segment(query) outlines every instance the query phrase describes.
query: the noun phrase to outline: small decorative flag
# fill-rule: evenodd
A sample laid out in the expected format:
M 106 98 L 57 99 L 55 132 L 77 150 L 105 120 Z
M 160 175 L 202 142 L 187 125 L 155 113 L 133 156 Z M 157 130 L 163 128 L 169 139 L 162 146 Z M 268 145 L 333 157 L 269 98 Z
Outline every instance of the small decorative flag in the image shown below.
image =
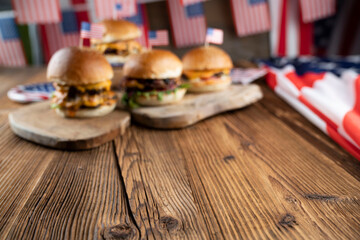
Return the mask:
M 204 15 L 204 13 L 203 6 L 201 2 L 199 2 L 194 4 L 188 5 L 184 6 L 186 15 L 188 18 L 200 17 Z
M 149 35 L 148 33 L 149 39 L 149 45 L 152 46 L 164 46 L 169 44 L 169 40 L 168 31 L 166 30 L 160 30 L 156 31 L 149 31 Z
M 73 46 L 77 46 L 79 44 L 80 34 L 79 35 L 78 21 L 75 12 L 72 10 L 63 10 L 62 15 L 63 20 L 61 23 L 40 25 L 40 29 L 43 43 L 44 47 L 44 57 L 46 62 L 48 62 L 53 54 L 58 50 L 65 47 Z
M 267 73 L 265 69 L 257 68 L 249 68 L 245 69 L 239 68 L 234 68 L 231 70 L 231 74 L 232 82 L 235 83 L 248 84 L 266 75 L 266 73 Z
M 137 14 L 136 0 L 94 0 L 94 5 L 95 9 L 96 17 L 101 20 L 106 19 L 115 19 L 128 17 L 133 16 Z
M 59 0 L 30 0 L 32 1 L 26 0 L 13 0 L 13 4 L 16 15 L 17 21 L 19 24 L 38 23 L 44 24 L 49 23 L 57 23 L 61 21 L 61 12 L 59 2 Z
M 203 44 L 205 39 L 206 31 L 206 23 L 204 14 L 195 17 L 187 18 L 184 7 L 181 5 L 180 1 L 176 0 L 168 0 L 167 2 L 168 6 L 172 29 L 172 33 L 174 37 L 175 45 L 177 47 L 183 47 L 201 44 Z
M 268 5 L 267 0 L 231 0 L 231 2 L 233 13 L 233 17 L 236 30 L 238 36 L 245 36 L 265 32 L 270 30 L 270 19 Z M 271 2 L 277 3 L 279 0 Z
M 24 85 L 20 85 L 16 87 L 9 90 L 7 94 L 8 98 L 13 101 L 24 103 L 31 102 L 35 102 L 47 100 L 51 98 L 51 94 L 55 91 L 55 89 L 52 83 L 36 83 L 38 84 Z
M 24 53 L 22 44 L 19 38 L 18 30 L 15 22 L 14 13 L 11 11 L 7 12 L 2 12 L 0 16 L 0 65 L 7 66 L 25 66 L 26 64 L 25 54 Z
M 180 0 L 182 5 L 185 6 L 190 5 L 201 2 L 205 2 L 207 0 Z
M 206 36 L 206 40 L 204 40 L 208 43 L 212 43 L 220 45 L 223 43 L 223 34 L 224 36 L 223 30 L 214 28 L 208 28 L 207 31 Z
M 313 22 L 320 19 L 325 18 L 334 14 L 335 14 L 336 1 L 334 0 L 300 0 L 300 6 L 303 13 L 302 18 L 303 22 L 307 23 L 309 22 Z
M 81 28 L 80 37 L 82 38 L 86 38 L 101 39 L 105 30 L 104 26 L 101 24 L 92 24 L 88 22 L 82 22 L 81 24 Z

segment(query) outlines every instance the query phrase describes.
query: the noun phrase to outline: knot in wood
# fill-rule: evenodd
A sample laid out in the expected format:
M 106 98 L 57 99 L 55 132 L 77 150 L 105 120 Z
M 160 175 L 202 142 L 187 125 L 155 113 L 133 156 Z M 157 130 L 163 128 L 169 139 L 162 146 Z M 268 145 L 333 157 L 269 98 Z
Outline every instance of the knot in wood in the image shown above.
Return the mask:
M 179 227 L 179 221 L 176 219 L 170 216 L 164 216 L 160 218 L 160 228 L 165 229 L 170 232 L 171 231 L 177 230 Z
M 118 240 L 127 239 L 125 240 L 131 239 L 135 239 L 136 233 L 136 232 L 135 228 L 129 225 L 125 224 L 119 224 L 121 225 L 116 225 L 105 229 L 104 232 L 104 237 L 106 240 L 115 239 L 113 240 Z
M 279 222 L 279 224 L 281 224 L 282 226 L 286 226 L 293 227 L 291 226 L 296 225 L 296 221 L 294 216 L 290 214 L 286 214 Z

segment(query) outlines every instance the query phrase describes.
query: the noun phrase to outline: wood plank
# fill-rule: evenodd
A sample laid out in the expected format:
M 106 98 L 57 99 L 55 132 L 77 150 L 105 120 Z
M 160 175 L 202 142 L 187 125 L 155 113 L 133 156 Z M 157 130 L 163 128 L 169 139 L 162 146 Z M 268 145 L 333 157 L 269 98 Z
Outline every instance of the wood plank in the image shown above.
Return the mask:
M 207 120 L 200 124 L 182 131 L 175 132 L 174 138 L 179 139 L 177 149 L 183 149 L 184 159 L 188 167 L 189 175 L 193 180 L 194 185 L 192 191 L 199 197 L 198 201 L 203 215 L 213 214 L 219 223 L 222 232 L 226 239 L 254 238 L 263 239 L 267 238 L 284 239 L 322 238 L 331 239 L 358 239 L 360 235 L 360 196 L 359 191 L 360 183 L 350 174 L 337 165 L 311 144 L 300 137 L 291 129 L 267 112 L 259 104 L 255 105 L 246 109 Z
M 159 131 L 133 126 L 124 136 L 121 140 L 116 140 L 119 163 L 124 181 L 132 213 L 136 222 L 139 227 L 142 239 L 195 239 L 218 238 L 219 236 L 215 226 L 207 230 L 203 219 L 197 208 L 197 204 L 192 194 L 185 163 L 181 151 L 178 147 L 178 139 L 173 137 L 174 131 Z
M 111 142 L 96 149 L 77 152 L 65 152 L 55 151 L 55 156 L 46 168 L 21 210 L 8 233 L 7 238 L 12 239 L 41 239 L 45 238 L 52 239 L 98 239 L 102 238 L 109 239 L 137 239 L 139 233 L 128 212 L 126 196 L 125 197 L 114 152 L 113 142 Z

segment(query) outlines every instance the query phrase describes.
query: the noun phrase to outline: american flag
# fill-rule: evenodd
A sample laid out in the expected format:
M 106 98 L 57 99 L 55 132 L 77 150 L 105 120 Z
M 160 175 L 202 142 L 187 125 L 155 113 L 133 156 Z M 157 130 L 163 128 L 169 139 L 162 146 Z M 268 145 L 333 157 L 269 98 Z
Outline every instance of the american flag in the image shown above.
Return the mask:
M 13 11 L 9 12 L 5 12 L 1 13 L 0 18 L 0 65 L 7 66 L 26 66 L 26 61 L 24 53 L 22 44 L 20 40 L 18 30 L 15 21 Z
M 312 54 L 313 46 L 313 23 L 304 23 L 301 16 L 302 12 L 299 6 L 298 2 L 290 0 L 281 0 L 277 1 L 270 1 L 270 6 L 272 27 L 270 33 L 270 44 L 272 56 L 286 56 L 295 57 L 301 55 L 308 55 Z
M 266 70 L 259 68 L 250 68 L 246 69 L 238 68 L 234 68 L 231 70 L 231 74 L 232 82 L 235 83 L 248 84 L 266 75 Z
M 180 1 L 168 0 L 168 5 L 170 20 L 171 20 L 172 32 L 176 47 L 183 47 L 195 45 L 204 43 L 206 32 L 206 24 L 205 17 L 203 14 L 199 16 L 188 18 L 186 15 L 184 7 L 181 5 Z
M 136 2 L 136 0 L 94 0 L 95 11 L 96 13 L 97 18 L 101 20 L 106 19 L 114 19 L 128 17 L 136 15 L 137 11 Z
M 36 84 L 24 85 L 20 85 L 16 87 L 11 89 L 7 92 L 7 96 L 12 100 L 17 102 L 26 103 L 31 102 L 35 102 L 47 100 L 51 98 L 51 95 L 55 90 L 53 83 L 38 83 Z
M 231 0 L 233 14 L 233 18 L 236 30 L 238 36 L 245 36 L 265 32 L 270 30 L 270 18 L 269 13 L 268 4 L 266 0 Z
M 88 22 L 82 22 L 81 25 L 80 37 L 83 38 L 88 38 L 101 39 L 105 30 L 104 26 L 101 24 L 96 24 L 94 23 L 92 24 Z
M 206 34 L 206 42 L 209 43 L 219 44 L 219 45 L 223 43 L 223 38 L 224 34 L 223 30 L 214 28 L 208 28 Z
M 63 22 L 56 24 L 45 24 L 40 26 L 41 36 L 42 34 L 42 40 L 44 47 L 44 56 L 47 63 L 53 54 L 58 50 L 65 47 L 73 46 L 77 46 L 79 43 L 80 37 L 78 25 L 78 21 L 75 12 L 72 10 L 65 10 L 62 12 Z
M 138 40 L 141 45 L 145 47 L 149 46 L 148 45 L 148 23 L 146 15 L 146 8 L 144 4 L 138 4 L 137 7 L 137 13 L 135 16 L 124 18 L 128 21 L 135 23 L 140 29 L 142 33 L 141 37 Z
M 335 14 L 335 9 L 336 1 L 334 0 L 300 0 L 300 6 L 303 12 L 302 19 L 304 23 L 312 22 L 329 16 Z
M 201 2 L 205 2 L 207 0 L 180 0 L 182 5 L 185 6 L 190 5 Z
M 59 0 L 30 0 L 32 1 L 26 0 L 13 0 L 13 5 L 16 12 L 16 16 L 18 24 L 40 23 L 44 24 L 49 23 L 57 23 L 61 21 L 61 12 L 59 2 Z
M 343 59 L 338 58 L 331 60 L 306 57 L 295 59 L 281 58 L 266 62 L 268 72 L 266 80 L 270 88 L 316 126 L 359 160 L 360 160 L 360 126 L 359 122 L 360 116 L 360 57 Z
M 168 31 L 166 30 L 159 30 L 155 31 L 149 31 L 148 35 L 149 37 L 149 45 L 152 46 L 162 46 L 167 45 L 169 44 L 169 40 Z
M 199 17 L 203 16 L 204 14 L 203 6 L 201 2 L 193 4 L 189 5 L 184 6 L 186 15 L 188 18 Z

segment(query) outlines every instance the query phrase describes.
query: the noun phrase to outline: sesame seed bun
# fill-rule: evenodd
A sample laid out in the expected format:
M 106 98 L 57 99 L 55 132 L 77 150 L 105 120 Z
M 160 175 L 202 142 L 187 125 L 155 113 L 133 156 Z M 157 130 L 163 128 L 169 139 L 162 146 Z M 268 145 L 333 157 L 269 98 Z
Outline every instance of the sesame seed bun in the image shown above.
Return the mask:
M 113 77 L 113 71 L 111 66 L 103 55 L 97 51 L 87 48 L 69 47 L 58 50 L 51 58 L 47 68 L 47 77 L 49 81 L 53 81 L 61 84 L 72 85 L 79 85 L 92 84 L 108 80 Z

